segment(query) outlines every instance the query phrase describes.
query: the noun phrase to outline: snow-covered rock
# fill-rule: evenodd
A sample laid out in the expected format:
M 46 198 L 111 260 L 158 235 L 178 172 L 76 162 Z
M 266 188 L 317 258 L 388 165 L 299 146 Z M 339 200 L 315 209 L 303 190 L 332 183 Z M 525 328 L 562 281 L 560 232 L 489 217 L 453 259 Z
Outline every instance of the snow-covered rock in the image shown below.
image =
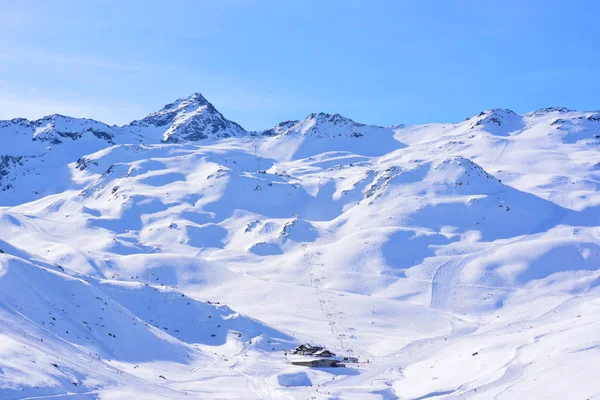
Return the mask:
M 195 93 L 186 98 L 179 99 L 172 103 L 168 104 L 162 109 L 138 121 L 134 121 L 124 128 L 129 128 L 142 135 L 152 138 L 157 134 L 162 134 L 161 141 L 168 143 L 174 143 L 190 141 L 196 141 L 211 138 L 225 138 L 245 135 L 246 131 L 238 124 L 227 119 L 209 102 L 199 93 Z

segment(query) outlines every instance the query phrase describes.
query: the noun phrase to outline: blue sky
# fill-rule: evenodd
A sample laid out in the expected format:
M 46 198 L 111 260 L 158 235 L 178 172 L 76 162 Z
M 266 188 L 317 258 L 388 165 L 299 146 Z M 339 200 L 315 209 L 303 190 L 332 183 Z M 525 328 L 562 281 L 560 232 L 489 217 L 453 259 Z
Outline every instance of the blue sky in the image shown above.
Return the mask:
M 510 108 L 520 113 L 547 106 L 565 106 L 578 109 L 600 109 L 600 1 L 507 0 L 331 1 L 247 1 L 243 0 L 187 1 L 0 1 L 2 9 L 0 29 L 0 120 L 19 116 L 35 118 L 52 113 L 94 118 L 108 123 L 123 124 L 161 108 L 164 104 L 197 91 L 203 93 L 220 111 L 248 129 L 264 129 L 286 119 L 300 119 L 312 112 L 337 112 L 361 122 L 377 124 L 418 123 L 461 120 L 487 108 Z

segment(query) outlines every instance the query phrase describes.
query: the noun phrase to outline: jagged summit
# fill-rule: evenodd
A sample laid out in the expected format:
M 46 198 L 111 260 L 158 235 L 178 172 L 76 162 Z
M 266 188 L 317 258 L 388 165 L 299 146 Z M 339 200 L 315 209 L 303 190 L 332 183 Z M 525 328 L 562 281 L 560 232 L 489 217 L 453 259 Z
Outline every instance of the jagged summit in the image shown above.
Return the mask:
M 178 99 L 171 103 L 166 105 L 163 109 L 167 109 L 174 108 L 180 105 L 186 104 L 187 105 L 191 104 L 200 105 L 204 105 L 209 106 L 214 108 L 210 102 L 199 92 L 196 92 L 187 97 Z
M 194 93 L 188 97 L 179 99 L 168 104 L 158 111 L 149 115 L 141 120 L 134 121 L 126 127 L 164 129 L 160 140 L 164 142 L 175 143 L 186 141 L 193 141 L 210 138 L 223 138 L 245 134 L 245 130 L 238 124 L 225 118 L 206 98 L 199 93 Z M 145 135 L 144 131 L 140 129 L 139 134 Z
M 206 107 L 207 110 L 216 111 L 213 105 L 209 102 L 199 93 L 194 93 L 187 97 L 178 99 L 166 105 L 160 110 L 150 114 L 141 120 L 136 120 L 131 122 L 130 125 L 145 125 L 164 126 L 173 121 L 177 113 L 183 110 L 190 111 L 199 107 Z

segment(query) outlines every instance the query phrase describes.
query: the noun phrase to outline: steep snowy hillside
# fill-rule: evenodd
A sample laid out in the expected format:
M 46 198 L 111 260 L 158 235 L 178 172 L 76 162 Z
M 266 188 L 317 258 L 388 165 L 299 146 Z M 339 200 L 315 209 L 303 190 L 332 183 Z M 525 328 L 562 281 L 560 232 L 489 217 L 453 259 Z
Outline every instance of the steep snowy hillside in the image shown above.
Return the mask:
M 502 109 L 488 110 L 458 123 L 384 127 L 361 124 L 336 114 L 311 114 L 301 121 L 285 121 L 263 132 L 249 132 L 226 118 L 198 92 L 144 118 L 121 127 L 56 115 L 37 120 L 0 121 L 0 240 L 0 398 L 183 398 L 413 399 L 432 398 L 592 398 L 600 395 L 596 382 L 600 312 L 600 113 L 548 108 L 521 115 Z M 324 345 L 340 355 L 360 358 L 342 368 L 308 368 L 291 364 L 286 350 L 307 342 Z

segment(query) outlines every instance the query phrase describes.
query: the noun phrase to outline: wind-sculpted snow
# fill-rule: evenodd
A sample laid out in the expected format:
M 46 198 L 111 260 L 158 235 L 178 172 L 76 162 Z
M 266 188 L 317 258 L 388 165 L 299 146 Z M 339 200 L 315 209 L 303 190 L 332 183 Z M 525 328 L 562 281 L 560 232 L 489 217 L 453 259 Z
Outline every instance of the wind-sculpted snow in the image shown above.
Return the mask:
M 108 126 L 100 122 L 54 115 L 35 121 L 20 119 L 0 122 L 0 249 L 0 399 L 70 396 L 77 398 L 348 398 L 590 398 L 600 393 L 596 384 L 600 291 L 600 121 L 599 114 L 552 107 L 520 115 L 505 109 L 490 109 L 456 124 L 371 126 L 334 114 L 314 113 L 301 120 L 285 121 L 266 131 L 249 132 L 226 118 L 198 92 L 124 127 Z M 370 362 L 338 368 L 311 369 L 290 364 L 284 351 L 304 342 L 321 344 L 339 354 Z

